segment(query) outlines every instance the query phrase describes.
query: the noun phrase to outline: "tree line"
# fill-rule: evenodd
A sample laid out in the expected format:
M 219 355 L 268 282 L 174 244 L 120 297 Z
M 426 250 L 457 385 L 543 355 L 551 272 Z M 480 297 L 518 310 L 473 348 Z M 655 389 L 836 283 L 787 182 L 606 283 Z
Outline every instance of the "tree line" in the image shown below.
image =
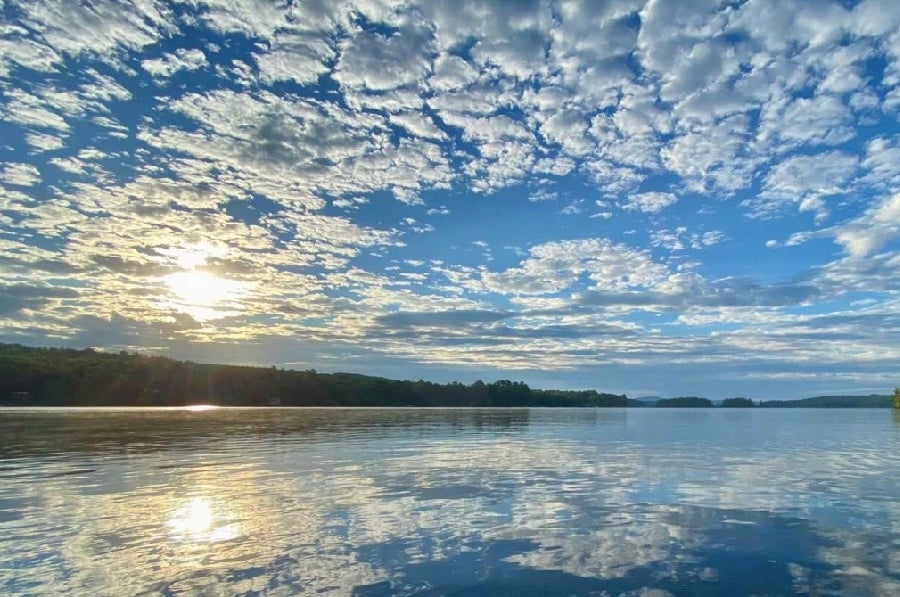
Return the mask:
M 456 382 L 440 384 L 424 381 L 404 381 L 347 373 L 319 373 L 315 371 L 214 364 L 204 364 L 125 352 L 109 353 L 92 349 L 39 348 L 0 343 L 0 405 L 75 406 L 179 406 L 202 403 L 230 406 L 448 406 L 471 407 L 652 407 L 710 408 L 716 406 L 710 399 L 693 396 L 660 399 L 653 402 L 629 399 L 625 396 L 591 390 L 578 391 L 533 389 L 523 382 L 504 380 L 487 383 L 480 381 L 468 385 Z M 819 396 L 797 400 L 774 400 L 758 402 L 743 397 L 729 398 L 717 405 L 726 408 L 847 408 L 900 408 L 900 391 L 898 387 L 892 395 L 848 396 Z
M 467 385 L 460 383 L 439 384 L 425 381 L 402 381 L 356 374 L 290 370 L 275 368 L 198 363 L 124 352 L 108 353 L 92 349 L 36 348 L 13 344 L 0 344 L 0 403 L 45 406 L 179 406 L 202 403 L 229 406 L 343 406 L 564 407 L 617 407 L 627 405 L 627 396 L 587 390 L 575 391 L 533 389 L 523 382 L 504 380 L 487 383 L 480 381 Z

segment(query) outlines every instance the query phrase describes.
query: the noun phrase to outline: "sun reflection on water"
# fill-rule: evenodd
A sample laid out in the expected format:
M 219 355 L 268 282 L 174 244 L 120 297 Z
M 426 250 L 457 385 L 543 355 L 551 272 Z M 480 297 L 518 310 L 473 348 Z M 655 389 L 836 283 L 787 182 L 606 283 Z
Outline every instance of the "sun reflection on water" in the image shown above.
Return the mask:
M 199 542 L 218 542 L 233 539 L 240 535 L 240 525 L 236 522 L 221 524 L 226 522 L 221 514 L 215 512 L 206 499 L 199 497 L 195 497 L 174 511 L 169 521 L 169 526 L 175 539 Z
M 207 502 L 201 498 L 193 498 L 189 503 L 176 510 L 170 522 L 170 526 L 177 532 L 190 533 L 195 534 L 205 532 L 210 526 L 212 522 L 212 512 Z
M 184 410 L 192 412 L 199 412 L 211 410 L 219 408 L 217 405 L 207 404 L 195 404 L 191 405 L 184 406 Z

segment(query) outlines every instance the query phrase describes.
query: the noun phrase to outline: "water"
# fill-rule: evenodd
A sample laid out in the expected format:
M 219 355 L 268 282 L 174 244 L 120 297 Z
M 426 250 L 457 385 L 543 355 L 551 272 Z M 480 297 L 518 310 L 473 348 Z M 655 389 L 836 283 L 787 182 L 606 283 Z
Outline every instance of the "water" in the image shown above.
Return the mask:
M 222 409 L 212 410 L 0 409 L 0 593 L 81 595 L 392 595 L 573 594 L 684 595 L 799 594 L 900 595 L 900 418 L 888 410 L 448 409 Z

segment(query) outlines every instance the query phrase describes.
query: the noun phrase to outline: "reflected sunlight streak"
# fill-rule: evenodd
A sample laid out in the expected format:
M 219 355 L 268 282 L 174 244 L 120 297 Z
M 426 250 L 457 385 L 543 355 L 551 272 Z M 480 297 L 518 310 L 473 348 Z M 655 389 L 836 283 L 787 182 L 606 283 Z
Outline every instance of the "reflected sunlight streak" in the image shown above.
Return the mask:
M 215 409 L 220 408 L 216 405 L 210 404 L 193 404 L 184 407 L 183 409 L 187 411 L 194 412 L 201 412 Z

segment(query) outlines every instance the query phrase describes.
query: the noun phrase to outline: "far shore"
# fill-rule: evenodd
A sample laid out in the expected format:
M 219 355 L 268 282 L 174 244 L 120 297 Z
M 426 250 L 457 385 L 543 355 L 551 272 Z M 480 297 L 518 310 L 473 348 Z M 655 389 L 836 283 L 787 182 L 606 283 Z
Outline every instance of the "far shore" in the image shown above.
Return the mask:
M 745 397 L 735 397 L 717 401 L 697 396 L 630 398 L 626 395 L 594 390 L 560 390 L 531 388 L 524 382 L 503 379 L 489 382 L 439 384 L 423 380 L 397 380 L 350 373 L 320 373 L 315 371 L 216 364 L 204 364 L 125 352 L 109 353 L 92 349 L 33 348 L 15 344 L 0 344 L 0 407 L 162 407 L 197 408 L 201 405 L 229 407 L 371 407 L 492 408 L 498 407 L 615 408 L 891 408 L 891 395 L 839 396 L 817 396 L 796 400 L 756 400 Z

